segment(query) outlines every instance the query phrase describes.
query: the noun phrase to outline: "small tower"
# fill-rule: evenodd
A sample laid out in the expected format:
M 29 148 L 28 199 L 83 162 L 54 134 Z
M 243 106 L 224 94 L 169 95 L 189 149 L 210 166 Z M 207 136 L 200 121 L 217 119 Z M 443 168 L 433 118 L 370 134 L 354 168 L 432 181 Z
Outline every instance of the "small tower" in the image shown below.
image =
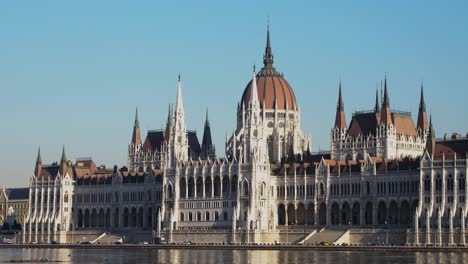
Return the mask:
M 376 98 L 375 102 L 374 111 L 376 114 L 380 113 L 381 109 L 380 108 L 379 98 L 378 89 L 376 91 Z
M 133 129 L 132 140 L 132 142 L 131 142 L 134 148 L 141 146 L 141 138 L 139 121 L 138 114 L 138 109 L 136 109 L 135 117 L 135 121 Z
M 384 85 L 384 98 L 382 103 L 381 118 L 381 119 L 380 123 L 385 126 L 392 124 L 392 121 L 390 107 L 389 98 L 387 88 L 387 81 L 385 76 Z
M 340 80 L 339 87 L 339 95 L 337 105 L 336 115 L 335 122 L 335 126 L 334 128 L 341 130 L 345 130 L 346 128 L 346 122 L 345 118 L 344 105 L 342 97 L 341 81 Z
M 435 139 L 435 132 L 433 128 L 432 120 L 432 116 L 430 117 L 428 133 L 426 143 L 426 149 L 433 160 L 434 158 L 435 148 L 436 144 Z
M 68 168 L 67 160 L 65 152 L 65 145 L 63 145 L 63 147 L 61 159 L 59 167 L 59 172 L 62 178 L 63 177 L 64 177 L 67 172 Z
M 421 84 L 421 90 L 419 108 L 418 113 L 417 128 L 419 136 L 423 138 L 423 140 L 428 132 L 429 127 L 428 123 L 426 111 L 426 107 L 425 103 L 424 98 L 423 84 Z
M 140 160 L 139 158 L 141 154 L 140 152 L 142 148 L 142 145 L 140 127 L 138 113 L 138 109 L 136 109 L 133 129 L 131 142 L 128 147 L 128 166 L 131 171 L 136 170 L 136 166 L 137 166 Z
M 202 148 L 202 156 L 206 159 L 215 156 L 215 151 L 214 146 L 212 142 L 211 131 L 210 125 L 208 117 L 208 110 L 206 110 L 206 118 L 204 128 L 202 143 L 201 150 Z
M 172 118 L 173 120 L 172 112 L 173 110 L 171 105 L 169 105 L 168 108 L 168 114 L 167 119 L 166 126 L 164 134 L 164 139 L 167 144 L 168 142 L 171 134 L 173 121 Z
M 377 139 L 378 143 L 377 152 L 377 156 L 386 159 L 391 159 L 396 158 L 397 153 L 396 134 L 395 128 L 393 124 L 391 111 L 390 110 L 390 105 L 387 86 L 387 80 L 385 76 L 384 85 L 384 93 L 381 112 L 380 115 L 380 124 L 378 128 Z
M 340 80 L 339 87 L 339 92 L 337 105 L 335 122 L 334 126 L 331 131 L 331 158 L 337 160 L 341 160 L 341 146 L 342 142 L 345 138 L 346 134 L 346 122 L 345 118 L 344 105 L 342 95 L 341 82 Z
M 171 133 L 169 141 L 169 166 L 172 167 L 176 161 L 188 160 L 188 140 L 186 128 L 184 108 L 183 106 L 182 91 L 181 85 L 180 74 L 179 76 L 177 90 L 176 103 L 173 115 L 173 123 L 171 127 Z
M 41 175 L 42 167 L 42 162 L 40 150 L 40 146 L 38 149 L 38 151 L 37 158 L 35 168 L 34 174 L 37 178 L 38 177 Z

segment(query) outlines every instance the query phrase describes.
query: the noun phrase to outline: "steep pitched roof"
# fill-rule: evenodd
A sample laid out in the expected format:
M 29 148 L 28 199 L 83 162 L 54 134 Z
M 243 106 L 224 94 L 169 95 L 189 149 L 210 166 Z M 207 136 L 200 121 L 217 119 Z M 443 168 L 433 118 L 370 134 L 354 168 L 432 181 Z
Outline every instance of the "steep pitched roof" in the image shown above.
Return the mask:
M 157 150 L 159 152 L 161 151 L 161 147 L 163 142 L 164 142 L 164 132 L 161 130 L 149 130 L 147 134 L 147 136 L 143 145 L 143 151 L 147 152 L 149 151 L 153 152 Z
M 28 200 L 29 198 L 29 188 L 10 188 L 5 190 L 9 200 Z

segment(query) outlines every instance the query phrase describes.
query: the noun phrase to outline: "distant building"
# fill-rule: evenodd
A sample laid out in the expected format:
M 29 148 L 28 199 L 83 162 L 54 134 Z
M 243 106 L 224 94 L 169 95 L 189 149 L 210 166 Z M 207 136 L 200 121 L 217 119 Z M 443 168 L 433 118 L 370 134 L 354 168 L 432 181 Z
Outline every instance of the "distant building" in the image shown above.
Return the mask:
M 23 222 L 28 213 L 29 207 L 29 188 L 0 188 L 0 227 L 5 222 L 7 222 L 9 212 L 13 212 L 17 223 L 23 225 Z

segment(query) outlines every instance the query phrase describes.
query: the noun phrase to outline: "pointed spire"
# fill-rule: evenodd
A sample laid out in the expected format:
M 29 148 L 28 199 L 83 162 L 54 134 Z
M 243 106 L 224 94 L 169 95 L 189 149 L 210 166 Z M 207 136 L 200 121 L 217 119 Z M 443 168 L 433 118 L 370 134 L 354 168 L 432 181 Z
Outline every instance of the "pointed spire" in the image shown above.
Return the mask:
M 429 131 L 428 138 L 431 137 L 429 138 L 435 139 L 435 132 L 433 128 L 432 117 L 432 115 L 430 115 L 429 127 Z
M 420 133 L 424 133 L 428 128 L 427 116 L 426 111 L 426 107 L 424 99 L 423 85 L 421 82 L 421 91 L 419 109 L 418 114 L 417 127 L 420 132 Z
M 167 125 L 173 124 L 172 123 L 172 110 L 173 112 L 171 104 L 169 104 L 168 107 L 167 123 Z
M 337 106 L 337 110 L 340 111 L 344 111 L 344 106 L 342 98 L 341 80 L 340 79 L 339 88 L 339 96 Z
M 141 144 L 140 126 L 139 123 L 138 112 L 138 108 L 136 108 L 135 117 L 135 121 L 132 136 L 132 145 L 135 147 Z
M 342 97 L 341 85 L 341 81 L 340 79 L 339 88 L 339 94 L 337 106 L 335 122 L 335 128 L 341 129 L 345 129 L 346 127 L 345 115 L 344 110 L 344 105 Z
M 34 169 L 34 174 L 36 177 L 40 175 L 41 174 L 42 166 L 42 162 L 40 150 L 40 146 L 38 149 L 37 159 L 36 162 L 35 171 Z
M 39 146 L 38 151 L 36 163 L 37 164 L 42 164 L 42 161 L 40 148 Z
M 139 123 L 138 112 L 138 108 L 136 108 L 135 117 L 135 122 L 134 126 L 135 128 L 139 128 L 140 127 Z
M 65 150 L 65 143 L 63 146 L 62 152 L 61 163 L 66 163 L 67 161 Z
M 392 123 L 392 118 L 390 109 L 390 105 L 389 100 L 387 88 L 387 80 L 385 75 L 384 86 L 384 95 L 381 112 L 381 118 L 380 122 L 385 125 L 388 125 Z
M 380 108 L 379 97 L 378 89 L 376 89 L 376 98 L 375 105 L 374 109 L 375 113 L 379 113 L 380 112 Z
M 390 106 L 388 94 L 387 87 L 387 80 L 385 75 L 384 86 L 384 100 L 383 98 L 382 108 L 389 106 L 388 107 Z
M 250 104 L 252 105 L 255 104 L 253 103 L 258 104 L 259 100 L 258 99 L 258 91 L 256 77 L 255 67 L 254 65 L 252 76 L 252 82 L 251 91 Z
M 183 106 L 182 91 L 181 86 L 181 82 L 180 75 L 179 73 L 178 80 L 178 85 L 177 89 L 176 104 L 175 109 L 177 113 L 183 112 L 184 111 Z
M 420 111 L 424 112 L 426 111 L 426 107 L 424 99 L 424 90 L 423 83 L 421 83 L 420 99 L 419 110 Z
M 206 111 L 206 117 L 203 135 L 202 144 L 201 149 L 202 147 L 202 153 L 204 157 L 208 159 L 210 157 L 214 156 L 215 154 L 214 150 L 214 146 L 212 142 L 211 130 L 208 117 L 208 108 Z
M 210 126 L 208 115 L 208 107 L 206 110 L 205 125 L 206 126 Z
M 59 172 L 62 177 L 64 177 L 67 172 L 68 168 L 67 164 L 67 160 L 65 152 L 65 145 L 63 145 L 62 155 L 60 164 L 59 168 Z
M 431 156 L 433 158 L 434 158 L 435 146 L 436 146 L 435 137 L 435 133 L 433 128 L 432 119 L 432 114 L 430 117 L 429 126 L 429 130 L 426 141 L 426 149 Z
M 267 38 L 265 51 L 264 58 L 264 65 L 265 67 L 270 66 L 270 68 L 273 64 L 273 55 L 271 50 L 270 41 L 269 21 L 269 19 L 268 18 L 267 33 Z

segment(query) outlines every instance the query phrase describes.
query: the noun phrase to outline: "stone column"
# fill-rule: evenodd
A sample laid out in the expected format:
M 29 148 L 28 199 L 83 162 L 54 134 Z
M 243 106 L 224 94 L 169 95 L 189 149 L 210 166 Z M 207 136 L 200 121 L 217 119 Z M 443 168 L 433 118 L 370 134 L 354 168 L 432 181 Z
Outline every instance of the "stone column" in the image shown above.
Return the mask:
M 414 218 L 414 241 L 413 241 L 415 245 L 419 245 L 419 222 L 417 210 L 416 210 Z
M 454 244 L 453 231 L 453 216 L 451 210 L 448 216 L 449 216 L 449 242 L 452 246 Z
M 143 207 L 143 221 L 142 225 L 143 229 L 146 229 L 148 226 L 147 217 L 148 219 L 147 214 L 147 208 L 145 207 Z
M 428 211 L 426 214 L 426 238 L 425 245 L 430 244 L 431 239 L 430 238 L 431 227 L 430 226 L 430 216 Z
M 437 238 L 438 241 L 436 243 L 440 245 L 442 245 L 442 217 L 440 211 L 438 212 L 437 225 L 438 223 Z
M 460 233 L 461 231 L 460 238 L 460 243 L 461 245 L 465 245 L 465 215 L 463 211 L 462 211 L 460 215 L 461 215 L 461 224 Z

